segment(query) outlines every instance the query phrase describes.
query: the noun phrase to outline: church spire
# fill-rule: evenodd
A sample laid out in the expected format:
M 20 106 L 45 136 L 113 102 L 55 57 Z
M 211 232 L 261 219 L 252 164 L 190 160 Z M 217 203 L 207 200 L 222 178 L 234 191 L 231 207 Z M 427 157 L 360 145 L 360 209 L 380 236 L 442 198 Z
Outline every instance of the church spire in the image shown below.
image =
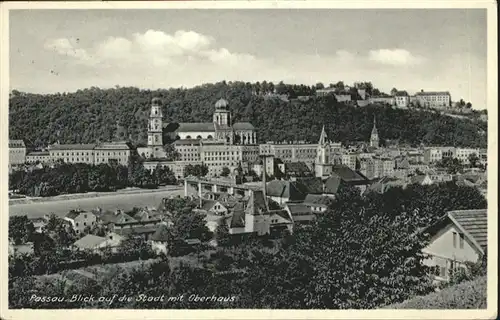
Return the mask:
M 324 125 L 323 125 L 319 141 L 319 145 L 323 145 L 327 143 L 328 138 L 326 134 Z
M 373 122 L 372 135 L 378 135 L 378 132 L 376 126 L 376 117 L 374 116 Z

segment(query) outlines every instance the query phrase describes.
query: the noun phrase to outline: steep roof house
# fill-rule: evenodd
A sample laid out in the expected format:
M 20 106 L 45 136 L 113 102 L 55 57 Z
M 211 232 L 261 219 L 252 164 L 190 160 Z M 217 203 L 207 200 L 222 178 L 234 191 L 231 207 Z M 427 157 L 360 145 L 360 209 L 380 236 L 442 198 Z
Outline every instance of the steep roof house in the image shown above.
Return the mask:
M 466 268 L 465 262 L 477 262 L 487 251 L 487 209 L 476 209 L 472 210 L 457 210 L 447 212 L 439 221 L 422 231 L 430 235 L 430 239 L 428 245 L 422 250 L 424 254 L 430 255 L 424 263 L 432 268 L 434 272 L 435 280 L 440 281 L 448 281 L 451 274 L 459 268 Z

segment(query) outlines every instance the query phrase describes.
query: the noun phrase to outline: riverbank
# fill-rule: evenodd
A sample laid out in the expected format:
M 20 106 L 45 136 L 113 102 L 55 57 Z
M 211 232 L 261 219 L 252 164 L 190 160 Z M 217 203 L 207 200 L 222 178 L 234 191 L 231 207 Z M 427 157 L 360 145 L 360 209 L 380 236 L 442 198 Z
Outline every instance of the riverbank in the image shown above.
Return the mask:
M 184 196 L 184 189 L 179 187 L 174 189 L 141 190 L 140 192 L 108 193 L 105 195 L 89 197 L 86 195 L 83 197 L 69 199 L 61 198 L 49 201 L 43 201 L 27 203 L 22 203 L 9 206 L 9 216 L 27 215 L 30 219 L 42 217 L 47 214 L 54 214 L 60 217 L 64 217 L 70 210 L 79 210 L 90 211 L 99 207 L 103 210 L 109 210 L 113 211 L 117 209 L 124 211 L 129 211 L 136 207 L 156 207 L 161 203 L 162 199 L 174 196 Z
M 175 185 L 171 186 L 161 187 L 157 189 L 151 189 L 129 188 L 116 191 L 112 192 L 91 192 L 85 193 L 67 194 L 50 197 L 30 197 L 14 199 L 9 199 L 9 206 L 13 206 L 23 204 L 41 203 L 53 201 L 58 201 L 78 199 L 92 198 L 109 196 L 127 194 L 133 194 L 150 193 L 159 192 L 180 190 L 182 187 Z

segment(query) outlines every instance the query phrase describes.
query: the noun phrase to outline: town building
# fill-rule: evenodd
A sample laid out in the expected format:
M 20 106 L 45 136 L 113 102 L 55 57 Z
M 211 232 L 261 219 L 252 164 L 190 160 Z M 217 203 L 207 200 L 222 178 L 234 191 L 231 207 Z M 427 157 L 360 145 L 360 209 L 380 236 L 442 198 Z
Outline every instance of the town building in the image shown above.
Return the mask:
M 371 158 L 365 157 L 367 158 L 361 158 L 359 161 L 360 166 L 359 170 L 363 175 L 369 179 L 373 179 L 376 177 L 375 168 L 375 163 L 374 159 L 370 157 Z
M 451 107 L 451 97 L 450 93 L 446 91 L 442 92 L 424 92 L 422 89 L 421 92 L 417 92 L 415 95 L 417 98 L 417 103 L 420 107 L 441 108 L 447 108 Z
M 370 103 L 375 104 L 383 104 L 393 106 L 395 103 L 395 98 L 391 96 L 373 96 L 369 98 Z
M 481 259 L 487 251 L 487 209 L 479 209 L 475 210 L 462 210 L 450 211 L 435 224 L 425 229 L 424 232 L 430 234 L 431 238 L 427 246 L 422 250 L 424 254 L 431 256 L 423 262 L 432 269 L 436 281 L 448 281 L 451 274 L 461 268 L 466 268 L 465 262 L 470 262 L 474 263 Z
M 60 144 L 56 143 L 48 147 L 49 152 L 51 161 L 56 161 L 61 160 L 66 163 L 78 163 L 95 164 L 95 152 L 94 150 L 96 146 L 95 144 Z
M 464 164 L 470 164 L 469 157 L 474 154 L 479 159 L 480 150 L 476 148 L 456 148 L 455 155 L 455 157 L 459 160 Z
M 88 228 L 92 228 L 97 223 L 97 219 L 96 215 L 92 212 L 75 210 L 71 210 L 64 218 L 64 220 L 69 222 L 77 234 L 84 232 Z
M 101 143 L 95 146 L 94 150 L 95 160 L 94 162 L 96 165 L 101 164 L 106 164 L 114 161 L 115 162 L 120 165 L 127 166 L 130 157 L 131 151 L 129 145 L 125 142 L 108 142 L 106 143 Z
M 335 94 L 336 90 L 336 88 L 332 87 L 331 88 L 317 89 L 316 92 L 316 96 L 321 97 L 322 97 Z
M 288 203 L 286 204 L 285 204 L 284 208 L 289 214 L 292 218 L 294 223 L 302 224 L 306 224 L 311 222 L 315 220 L 317 216 L 313 213 L 311 208 L 301 203 Z
M 49 151 L 35 151 L 28 153 L 26 156 L 26 162 L 31 164 L 34 163 L 46 163 L 50 162 L 50 155 Z
M 92 251 L 96 253 L 101 253 L 105 249 L 109 249 L 113 252 L 116 252 L 118 248 L 124 239 L 125 238 L 114 233 L 111 233 L 104 237 L 97 236 L 92 234 L 88 234 L 73 243 L 73 247 L 78 250 L 88 250 Z
M 26 148 L 25 144 L 23 140 L 9 140 L 9 164 L 10 166 L 15 165 L 17 165 L 25 163 L 26 159 Z
M 407 91 L 398 91 L 395 95 L 395 106 L 401 108 L 406 108 L 409 106 L 410 102 L 410 97 Z
M 348 167 L 353 170 L 357 170 L 358 157 L 358 153 L 346 153 L 341 155 L 341 164 Z
M 334 94 L 335 98 L 336 98 L 337 102 L 342 103 L 347 103 L 351 102 L 352 98 L 351 94 L 349 93 L 340 93 L 338 94 Z
M 394 175 L 395 164 L 395 160 L 390 158 L 384 157 L 375 157 L 374 160 L 374 177 L 393 177 Z

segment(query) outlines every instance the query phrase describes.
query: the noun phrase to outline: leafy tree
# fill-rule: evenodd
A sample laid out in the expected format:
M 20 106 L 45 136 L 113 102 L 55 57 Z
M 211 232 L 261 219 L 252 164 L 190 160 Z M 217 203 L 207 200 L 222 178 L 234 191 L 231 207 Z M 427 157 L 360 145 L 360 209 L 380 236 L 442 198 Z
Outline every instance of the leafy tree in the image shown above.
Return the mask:
M 16 245 L 27 242 L 32 241 L 34 232 L 35 232 L 33 224 L 26 215 L 22 216 L 15 216 L 9 217 L 9 239 L 13 241 Z
M 217 241 L 218 246 L 222 246 L 222 247 L 226 246 L 231 243 L 231 236 L 229 232 L 229 229 L 226 223 L 221 223 L 216 229 L 215 234 L 215 238 Z
M 223 167 L 222 170 L 221 176 L 224 177 L 226 177 L 231 173 L 229 168 L 227 167 Z
M 459 159 L 455 158 L 444 158 L 436 164 L 439 167 L 445 168 L 449 174 L 455 174 L 462 171 L 463 169 L 463 165 Z
M 473 153 L 469 155 L 468 159 L 471 167 L 477 167 L 478 165 L 479 160 L 480 160 L 478 156 L 476 155 L 478 154 Z
M 167 144 L 164 146 L 164 150 L 166 153 L 166 157 L 167 161 L 176 161 L 180 159 L 180 153 L 176 150 L 174 145 L 172 144 Z
M 195 165 L 192 165 L 190 164 L 185 167 L 184 172 L 185 177 L 191 176 L 202 177 L 206 176 L 208 173 L 208 167 L 204 164 L 198 165 L 200 164 Z

